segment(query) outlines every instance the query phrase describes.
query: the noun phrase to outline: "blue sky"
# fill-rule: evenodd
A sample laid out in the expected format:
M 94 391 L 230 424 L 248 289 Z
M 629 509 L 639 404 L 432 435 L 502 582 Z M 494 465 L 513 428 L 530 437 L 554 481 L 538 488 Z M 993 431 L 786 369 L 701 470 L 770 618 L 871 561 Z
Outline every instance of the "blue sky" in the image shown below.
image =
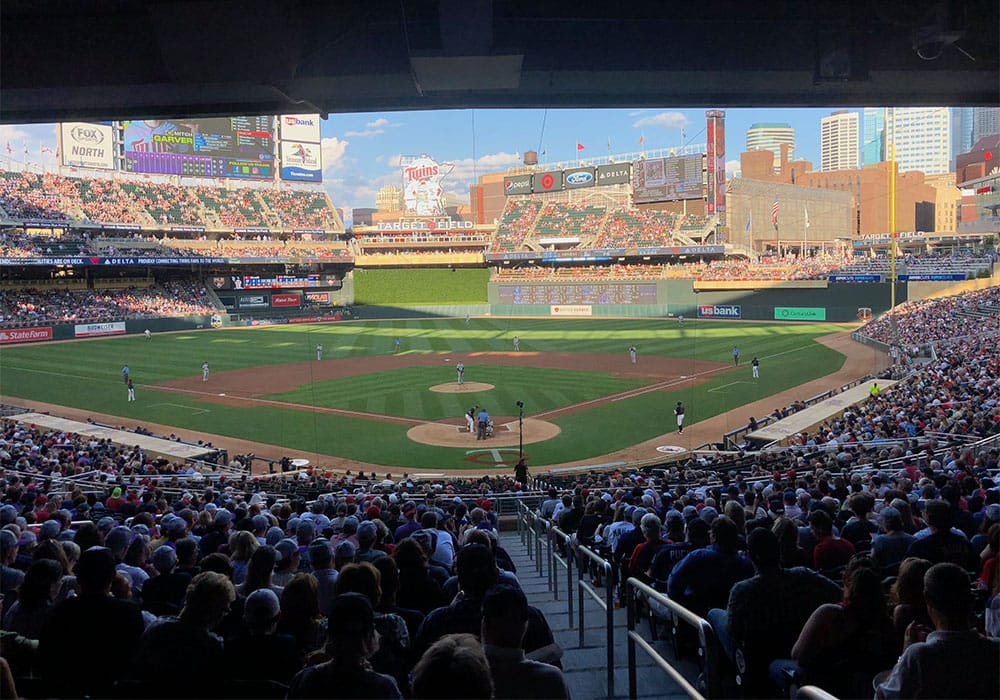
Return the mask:
M 469 183 L 478 175 L 500 171 L 519 163 L 524 150 L 547 151 L 541 161 L 566 162 L 582 157 L 607 155 L 609 138 L 613 154 L 640 150 L 639 138 L 644 135 L 646 150 L 679 146 L 683 127 L 686 143 L 705 143 L 705 108 L 695 109 L 596 109 L 470 110 L 337 114 L 322 123 L 325 184 L 336 206 L 346 208 L 374 206 L 376 192 L 385 184 L 399 184 L 398 156 L 426 154 L 442 162 L 451 162 L 456 166 L 443 184 L 446 190 L 467 199 Z M 817 109 L 730 109 L 726 111 L 726 152 L 730 174 L 738 169 L 739 153 L 745 149 L 746 130 L 756 122 L 788 122 L 796 132 L 795 157 L 811 160 L 818 169 L 820 157 L 820 119 L 839 107 Z M 42 151 L 42 145 L 55 152 L 55 129 L 53 125 L 0 125 L 0 156 L 6 156 L 6 142 L 12 145 L 14 158 L 21 160 L 25 144 L 29 150 L 28 160 L 55 166 L 54 155 Z M 585 150 L 577 154 L 576 143 L 584 144 Z

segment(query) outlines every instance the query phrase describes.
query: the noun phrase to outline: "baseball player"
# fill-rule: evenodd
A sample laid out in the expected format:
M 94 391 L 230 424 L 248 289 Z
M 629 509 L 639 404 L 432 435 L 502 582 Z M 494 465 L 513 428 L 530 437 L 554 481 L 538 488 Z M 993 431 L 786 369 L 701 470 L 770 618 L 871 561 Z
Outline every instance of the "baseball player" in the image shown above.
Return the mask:
M 471 319 L 469 314 L 467 314 L 465 318 L 465 323 L 467 326 L 471 324 L 470 323 Z
M 150 340 L 151 338 L 151 332 L 149 329 L 145 329 L 144 334 L 144 336 L 146 340 Z
M 631 363 L 633 365 L 637 363 L 637 349 L 634 345 L 629 347 L 629 352 Z
M 128 384 L 129 380 L 130 369 L 128 365 L 124 365 L 121 371 L 123 376 L 123 380 L 126 385 Z
M 394 343 L 395 347 L 395 351 L 397 354 L 400 350 L 401 341 L 400 341 L 399 337 L 396 337 Z
M 678 430 L 678 434 L 683 434 L 683 425 L 685 410 L 683 403 L 680 401 L 678 401 L 675 408 L 675 413 Z
M 128 401 L 131 402 L 135 401 L 135 393 L 133 381 L 129 379 L 127 386 Z
M 753 379 L 759 379 L 759 361 L 757 357 L 754 357 L 751 362 L 752 370 L 752 375 Z
M 684 324 L 684 318 L 683 314 L 678 314 L 677 318 L 679 326 L 683 326 Z
M 321 362 L 322 358 L 323 347 L 321 344 L 317 344 L 316 349 L 316 360 Z
M 468 431 L 471 434 L 476 432 L 476 415 L 477 407 L 473 405 L 465 415 Z
M 210 371 L 209 364 L 206 360 L 202 365 L 202 379 L 204 383 L 208 381 Z
M 734 346 L 732 353 L 735 366 L 738 366 L 739 362 L 740 351 L 739 351 L 738 347 Z
M 464 382 L 463 378 L 464 376 L 464 368 L 465 370 L 464 363 L 460 361 L 455 366 L 457 373 L 457 383 L 461 386 Z
M 515 335 L 513 339 L 513 348 L 515 352 L 519 352 L 519 337 Z

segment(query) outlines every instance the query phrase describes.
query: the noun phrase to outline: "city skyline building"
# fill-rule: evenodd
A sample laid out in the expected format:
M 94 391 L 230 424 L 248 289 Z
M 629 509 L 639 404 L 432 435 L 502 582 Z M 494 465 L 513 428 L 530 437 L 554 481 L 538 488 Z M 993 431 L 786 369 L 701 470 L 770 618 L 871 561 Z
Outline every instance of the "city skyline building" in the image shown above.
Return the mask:
M 885 160 L 886 153 L 885 142 L 885 130 L 886 108 L 882 107 L 866 107 L 863 111 L 863 130 L 861 148 L 862 166 L 874 165 Z
M 779 162 L 781 155 L 781 145 L 786 144 L 790 146 L 789 158 L 794 154 L 795 144 L 795 131 L 789 123 L 769 122 L 753 123 L 746 133 L 746 151 L 765 150 L 771 151 L 775 157 L 775 164 Z
M 855 169 L 859 167 L 859 114 L 853 111 L 841 110 L 821 119 L 821 171 L 827 171 Z
M 900 172 L 919 171 L 926 175 L 937 175 L 951 171 L 951 110 L 947 107 L 916 107 L 914 108 L 890 108 L 886 124 L 886 159 L 897 161 Z

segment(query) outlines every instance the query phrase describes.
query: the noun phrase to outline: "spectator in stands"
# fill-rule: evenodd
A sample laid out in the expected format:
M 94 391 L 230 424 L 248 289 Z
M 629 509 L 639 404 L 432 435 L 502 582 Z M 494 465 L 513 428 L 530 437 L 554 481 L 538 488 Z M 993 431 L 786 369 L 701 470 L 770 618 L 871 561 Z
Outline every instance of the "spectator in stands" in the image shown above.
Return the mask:
M 55 560 L 39 559 L 32 563 L 25 575 L 19 590 L 18 598 L 8 608 L 3 618 L 3 630 L 15 633 L 27 638 L 36 640 L 40 638 L 43 623 L 46 615 L 52 607 L 62 587 L 63 569 Z
M 659 517 L 653 513 L 646 513 L 639 524 L 645 539 L 633 551 L 628 563 L 627 574 L 631 577 L 636 577 L 648 584 L 650 580 L 647 573 L 654 557 L 669 542 L 661 535 L 661 522 Z M 681 517 L 678 511 L 670 511 Z
M 805 624 L 792 650 L 791 656 L 801 672 L 800 683 L 816 684 L 828 692 L 841 697 L 858 697 L 870 689 L 873 676 L 899 653 L 895 646 L 881 586 L 881 577 L 874 569 L 868 557 L 857 557 L 851 561 L 844 574 L 843 601 L 838 604 L 825 604 L 816 609 Z M 775 677 L 775 670 L 781 667 L 781 661 L 771 667 L 773 680 L 781 686 L 781 677 Z
M 869 549 L 873 536 L 879 532 L 879 527 L 868 519 L 869 513 L 873 510 L 875 503 L 874 497 L 870 493 L 862 491 L 850 495 L 848 505 L 852 514 L 841 530 L 840 536 L 850 542 L 857 549 Z
M 167 545 L 160 545 L 153 554 L 152 563 L 157 575 L 146 582 L 143 587 L 142 608 L 158 616 L 175 615 L 179 613 L 182 607 L 187 588 L 192 578 L 189 574 L 176 572 L 177 558 L 174 548 Z
M 150 627 L 142 637 L 133 658 L 130 675 L 133 679 L 153 684 L 158 693 L 178 694 L 191 687 L 204 691 L 211 688 L 219 688 L 219 672 L 223 659 L 223 641 L 212 632 L 227 614 L 236 597 L 234 586 L 225 576 L 214 572 L 202 572 L 193 578 L 186 593 L 184 605 L 178 618 L 163 618 Z
M 57 603 L 45 620 L 39 641 L 39 673 L 50 683 L 53 696 L 82 693 L 108 694 L 114 682 L 129 672 L 129 666 L 122 661 L 131 657 L 144 628 L 141 612 L 136 603 L 112 599 L 109 594 L 115 574 L 115 560 L 109 549 L 91 548 L 82 554 L 76 572 L 81 595 Z M 86 643 L 80 643 L 79 630 L 87 630 Z M 108 659 L 117 659 L 120 663 L 109 663 Z
M 377 649 L 377 638 L 372 607 L 367 597 L 356 593 L 347 593 L 337 596 L 333 603 L 327 627 L 326 653 L 331 657 L 328 661 L 302 669 L 291 681 L 287 698 L 384 698 L 388 700 L 402 700 L 403 696 L 392 677 L 369 670 L 366 661 Z
M 871 553 L 874 563 L 885 573 L 890 575 L 905 557 L 907 551 L 913 540 L 913 536 L 904 531 L 903 521 L 899 510 L 891 506 L 886 506 L 879 514 L 885 533 L 873 536 Z
M 481 698 L 487 700 L 493 697 L 493 686 L 488 662 L 478 641 L 472 634 L 447 634 L 434 643 L 426 652 L 414 668 L 413 677 L 413 698 L 420 700 L 452 699 L 456 700 Z
M 692 551 L 708 547 L 710 543 L 710 526 L 702 517 L 692 520 L 685 530 L 683 516 L 676 509 L 667 512 L 668 544 L 660 548 L 650 563 L 649 574 L 655 588 L 662 592 L 667 592 L 669 577 L 675 566 Z M 679 519 L 674 513 L 681 515 Z
M 950 562 L 962 567 L 969 571 L 978 571 L 979 566 L 978 556 L 972 552 L 966 539 L 952 531 L 953 515 L 951 507 L 945 500 L 929 500 L 924 505 L 930 536 L 916 538 L 909 546 L 905 556 L 927 559 L 933 563 Z
M 398 598 L 398 603 L 401 607 L 418 610 L 425 615 L 444 603 L 441 585 L 430 576 L 427 556 L 416 541 L 409 537 L 398 542 L 392 556 L 398 566 L 400 583 Z
M 480 544 L 471 544 L 462 548 L 457 557 L 457 570 L 461 592 L 449 606 L 436 609 L 427 616 L 418 633 L 414 650 L 420 653 L 445 634 L 464 632 L 478 636 L 480 629 L 482 603 L 486 593 L 498 581 L 498 572 L 495 560 L 489 549 Z M 523 648 L 529 658 L 558 665 L 562 651 L 555 643 L 548 625 L 542 613 L 535 608 L 529 607 L 529 627 L 523 643 Z
M 226 640 L 224 652 L 224 666 L 229 676 L 237 680 L 273 681 L 287 685 L 291 679 L 303 666 L 303 655 L 293 637 L 276 633 L 280 612 L 279 598 L 270 589 L 259 589 L 248 596 L 244 606 L 243 617 L 246 633 L 238 637 Z
M 752 565 L 738 553 L 739 537 L 735 524 L 726 516 L 719 516 L 710 524 L 711 542 L 709 547 L 692 551 L 673 568 L 668 580 L 668 596 L 703 617 L 712 608 L 722 608 L 726 606 L 733 586 L 739 581 L 749 578 L 753 575 Z
M 283 588 L 272 583 L 272 577 L 274 566 L 277 560 L 277 553 L 274 547 L 265 545 L 258 548 L 251 557 L 247 570 L 246 580 L 236 588 L 238 594 L 244 597 L 261 588 L 266 588 L 271 590 L 280 597 Z
M 0 533 L 0 591 L 8 607 L 17 599 L 17 592 L 24 580 L 25 572 L 13 566 L 18 556 L 18 536 L 10 530 L 4 528 Z
M 835 603 L 841 599 L 841 589 L 830 580 L 803 567 L 785 568 L 781 563 L 779 543 L 775 534 L 766 528 L 757 528 L 748 535 L 748 555 L 756 572 L 754 577 L 734 584 L 726 610 L 716 608 L 708 611 L 708 619 L 730 658 L 742 664 L 743 687 L 748 697 L 772 697 L 775 691 L 767 682 L 767 669 L 771 661 L 789 656 L 803 626 L 816 609 L 825 603 Z
M 522 643 L 528 627 L 529 607 L 524 592 L 510 586 L 498 585 L 488 591 L 483 601 L 482 612 L 481 638 L 484 652 L 488 661 L 494 688 L 494 696 L 497 700 L 529 698 L 560 700 L 569 700 L 570 695 L 561 671 L 553 666 L 525 658 Z
M 326 619 L 321 615 L 319 607 L 318 585 L 315 578 L 305 573 L 296 573 L 284 587 L 280 596 L 281 614 L 277 632 L 293 637 L 305 656 L 322 646 L 326 633 L 325 627 Z
M 897 642 L 902 646 L 905 630 L 913 622 L 929 627 L 933 624 L 928 616 L 924 596 L 924 576 L 933 564 L 925 559 L 908 558 L 903 560 L 890 590 L 890 603 L 892 607 L 892 621 Z
M 333 567 L 333 553 L 328 540 L 324 538 L 316 538 L 309 546 L 309 557 L 312 570 L 311 575 L 316 579 L 320 614 L 328 618 L 335 594 L 335 587 L 339 571 Z
M 808 518 L 811 535 L 817 540 L 812 552 L 813 568 L 819 571 L 831 572 L 845 565 L 855 554 L 854 546 L 847 540 L 833 536 L 833 522 L 826 510 L 816 509 Z
M 972 598 L 966 573 L 962 567 L 949 563 L 939 563 L 929 569 L 924 578 L 924 592 L 928 614 L 934 626 L 933 630 L 915 623 L 907 629 L 904 651 L 888 677 L 877 686 L 877 697 L 882 698 L 995 698 L 1000 696 L 1000 641 L 985 639 L 968 626 L 972 608 Z
M 233 569 L 233 580 L 236 585 L 243 583 L 246 577 L 247 569 L 250 559 L 260 544 L 252 532 L 245 530 L 233 532 L 229 539 L 229 554 Z

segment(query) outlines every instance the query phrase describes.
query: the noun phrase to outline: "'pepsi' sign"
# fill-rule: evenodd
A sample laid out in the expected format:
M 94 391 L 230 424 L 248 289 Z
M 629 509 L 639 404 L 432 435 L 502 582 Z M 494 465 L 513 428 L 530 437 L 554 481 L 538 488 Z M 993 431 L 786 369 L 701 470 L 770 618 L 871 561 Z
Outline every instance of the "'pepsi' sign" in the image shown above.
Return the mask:
M 716 318 L 737 319 L 741 318 L 742 314 L 740 305 L 698 305 L 698 318 Z

